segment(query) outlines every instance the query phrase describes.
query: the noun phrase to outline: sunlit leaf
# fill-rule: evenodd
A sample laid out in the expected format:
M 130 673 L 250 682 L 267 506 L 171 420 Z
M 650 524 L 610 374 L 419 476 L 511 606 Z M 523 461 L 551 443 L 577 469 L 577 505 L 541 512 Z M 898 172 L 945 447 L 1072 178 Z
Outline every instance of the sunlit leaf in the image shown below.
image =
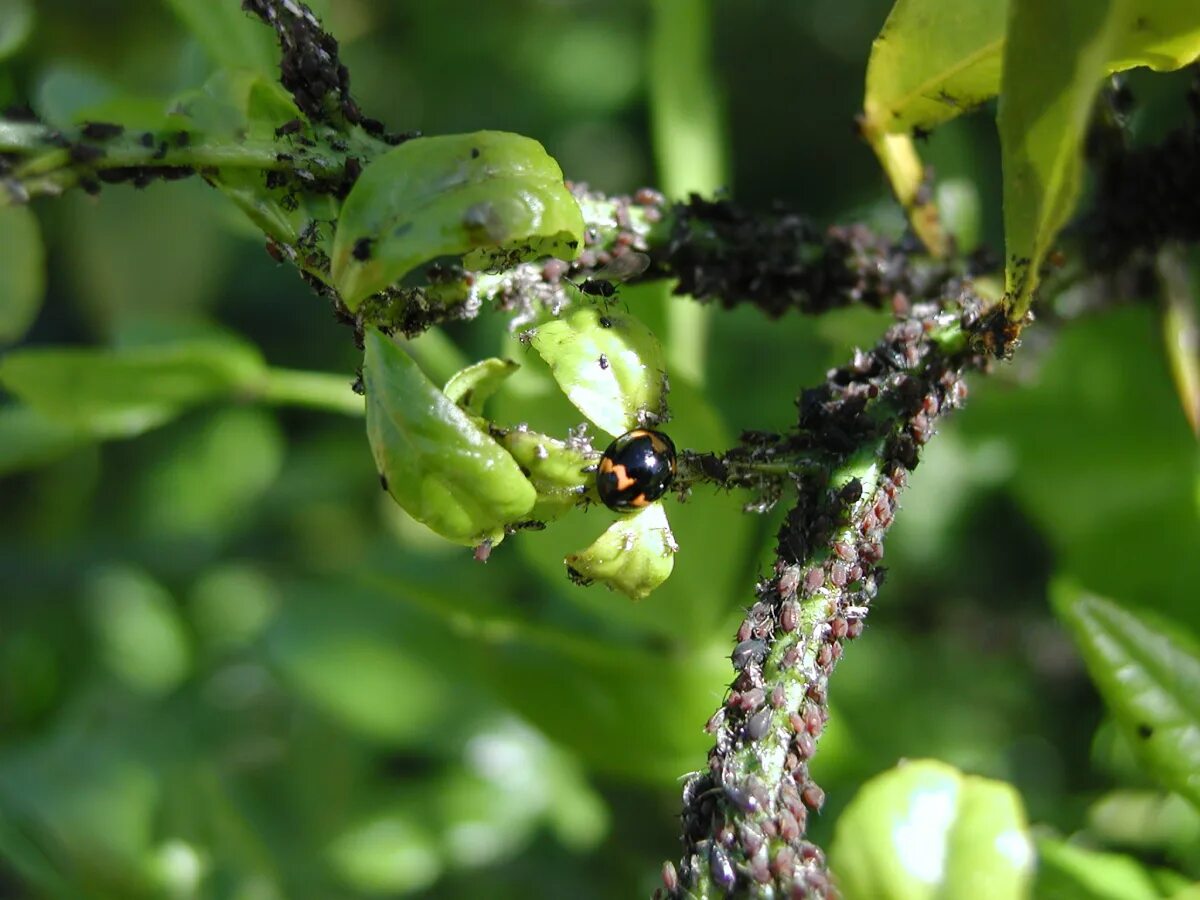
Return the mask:
M 868 133 L 909 133 L 915 128 L 930 129 L 969 110 L 995 96 L 1000 86 L 1008 4 L 1007 0 L 980 0 L 962 5 L 931 0 L 897 0 L 872 47 L 867 69 L 864 109 Z
M 653 503 L 634 514 L 618 519 L 589 547 L 567 557 L 565 561 L 573 577 L 603 584 L 636 600 L 646 597 L 669 577 L 674 566 L 674 558 L 677 548 L 662 503 Z
M 1109 60 L 1109 71 L 1121 71 L 1139 66 L 1146 66 L 1158 71 L 1172 71 L 1187 65 L 1200 57 L 1200 6 L 1187 0 L 1126 0 L 1121 34 Z
M 652 332 L 635 317 L 627 313 L 603 312 L 591 306 L 584 306 L 537 328 L 530 344 L 550 366 L 553 377 L 574 405 L 596 425 L 615 436 L 637 426 L 647 413 L 654 422 L 665 415 L 666 365 L 661 347 Z
M 917 900 L 953 897 L 1025 898 L 1033 872 L 1034 853 L 1023 808 L 1018 792 L 1005 783 L 963 774 L 947 764 L 932 760 L 908 761 L 866 783 L 839 817 L 829 858 L 845 900 Z
M 1039 281 L 1039 270 L 1057 234 L 1074 209 L 1081 186 L 1083 142 L 1092 106 L 1120 37 L 1122 0 L 1063 0 L 1054 4 L 1035 0 L 1013 0 L 1005 56 L 1005 75 L 998 116 L 1004 174 L 1004 213 L 1006 244 L 1006 285 L 1014 318 L 1024 315 Z
M 909 213 L 914 228 L 933 252 L 941 252 L 945 248 L 935 205 L 921 196 L 926 174 L 910 135 L 916 129 L 927 130 L 976 107 L 997 93 L 1000 83 L 1008 0 L 982 0 L 963 4 L 924 0 L 898 0 L 873 44 L 867 70 L 862 129 L 889 178 L 897 198 Z
M 1016 316 L 1025 313 L 1039 281 L 1039 271 L 1056 236 L 1073 211 L 1081 188 L 1083 143 L 1092 105 L 1105 74 L 1143 64 L 1160 69 L 1175 69 L 1200 55 L 1200 8 L 1196 4 L 1159 2 L 1152 0 L 1071 0 L 1050 4 L 1034 0 L 1013 0 L 1005 57 L 1005 72 L 998 119 L 1004 170 L 1004 205 L 1006 244 L 1006 284 Z
M 0 344 L 14 342 L 20 339 L 32 324 L 41 306 L 45 288 L 45 255 L 37 220 L 27 206 L 6 206 L 0 208 Z
M 378 468 L 391 494 L 409 514 L 446 538 L 469 545 L 501 537 L 504 526 L 527 514 L 536 501 L 536 492 L 513 459 L 485 430 L 432 384 L 406 352 L 374 328 L 367 333 L 363 375 L 367 393 L 367 431 Z
M 509 262 L 549 255 L 572 259 L 582 243 L 583 221 L 577 202 L 565 186 L 559 166 L 535 140 L 504 132 L 484 131 L 471 134 L 414 139 L 396 147 L 368 165 L 346 199 L 337 228 L 332 257 L 332 277 L 345 302 L 353 311 L 364 298 L 393 284 L 420 265 L 441 256 L 465 254 L 475 249 L 504 250 L 503 259 Z M 493 264 L 490 254 L 477 263 Z
M 1093 679 L 1129 741 L 1149 772 L 1170 790 L 1176 791 L 1200 807 L 1200 651 L 1187 639 L 1110 602 L 1088 594 L 1070 583 L 1058 582 L 1052 595 L 1056 612 L 1073 633 Z
M 109 434 L 136 433 L 163 422 L 190 406 L 241 392 L 251 392 L 264 375 L 264 363 L 255 348 L 232 338 L 199 340 L 121 350 L 106 350 L 71 348 L 33 348 L 10 352 L 0 360 L 0 383 L 20 399 L 51 418 Z
M 459 371 L 447 381 L 443 391 L 450 400 L 471 414 L 481 415 L 484 403 L 502 386 L 503 382 L 520 367 L 517 363 L 509 359 L 489 358 L 471 365 Z

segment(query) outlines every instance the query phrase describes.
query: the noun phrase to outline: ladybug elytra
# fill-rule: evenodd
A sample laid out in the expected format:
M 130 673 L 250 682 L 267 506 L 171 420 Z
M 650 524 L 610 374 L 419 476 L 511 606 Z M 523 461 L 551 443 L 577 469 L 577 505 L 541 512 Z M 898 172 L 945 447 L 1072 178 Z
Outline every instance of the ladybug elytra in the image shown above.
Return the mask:
M 662 496 L 668 488 L 676 472 L 676 449 L 671 439 L 661 432 L 638 428 L 617 437 L 604 452 L 597 470 L 596 485 L 601 501 L 614 511 L 625 512 L 640 509 Z

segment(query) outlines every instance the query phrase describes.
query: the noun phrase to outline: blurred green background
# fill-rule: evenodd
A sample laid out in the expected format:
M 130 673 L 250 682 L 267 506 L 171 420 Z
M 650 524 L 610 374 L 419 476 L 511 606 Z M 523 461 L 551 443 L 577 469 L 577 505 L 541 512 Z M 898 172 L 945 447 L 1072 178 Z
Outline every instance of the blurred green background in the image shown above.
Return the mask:
M 133 441 L 57 443 L 0 476 L 0 897 L 237 898 L 644 896 L 656 886 L 660 861 L 676 856 L 680 776 L 705 764 L 704 724 L 728 684 L 731 635 L 767 558 L 779 516 L 743 517 L 740 497 L 703 492 L 668 509 L 681 549 L 672 580 L 642 604 L 567 583 L 560 561 L 608 525 L 601 509 L 505 542 L 484 567 L 405 518 L 380 491 L 360 419 L 327 413 L 226 404 L 196 409 Z M 1200 877 L 1200 816 L 1142 781 L 1046 603 L 1048 585 L 1059 576 L 1200 633 L 1197 451 L 1171 385 L 1153 305 L 1135 303 L 1032 334 L 1015 362 L 973 382 L 970 406 L 942 428 L 916 472 L 887 548 L 890 576 L 862 640 L 850 647 L 832 685 L 833 716 L 814 769 L 830 800 L 811 828 L 820 843 L 859 783 L 904 757 L 932 756 L 1017 785 L 1034 822 Z M 480 3 L 336 0 L 315 4 L 342 45 L 360 104 L 394 129 L 434 134 L 494 127 L 540 139 L 569 176 L 603 190 L 725 188 L 752 207 L 781 199 L 824 222 L 862 220 L 898 233 L 902 225 L 870 152 L 853 135 L 867 53 L 889 5 L 883 0 L 794 0 L 704 4 L 533 0 Z M 352 376 L 360 360 L 347 333 L 293 272 L 276 264 L 222 196 L 195 180 L 36 203 L 48 250 L 49 298 L 25 343 L 134 346 L 223 329 L 256 343 L 272 365 Z M 878 334 L 886 319 L 864 311 L 769 322 L 752 310 L 700 315 L 653 287 L 621 291 L 670 347 L 675 442 L 720 451 L 744 428 L 788 427 L 796 393 Z M 0 105 L 26 101 L 52 123 L 114 95 L 163 100 L 206 79 L 215 63 L 167 4 L 115 0 L 36 0 L 28 42 L 0 67 Z M 992 120 L 985 114 L 950 123 L 925 145 L 964 239 L 1000 247 L 999 164 Z M 505 350 L 533 369 L 492 406 L 493 417 L 561 432 L 578 420 L 506 335 L 502 318 L 488 314 L 410 347 L 436 381 L 464 362 Z M 1175 81 L 1138 81 L 1138 128 L 1157 134 Z M 693 51 L 713 35 L 710 67 Z

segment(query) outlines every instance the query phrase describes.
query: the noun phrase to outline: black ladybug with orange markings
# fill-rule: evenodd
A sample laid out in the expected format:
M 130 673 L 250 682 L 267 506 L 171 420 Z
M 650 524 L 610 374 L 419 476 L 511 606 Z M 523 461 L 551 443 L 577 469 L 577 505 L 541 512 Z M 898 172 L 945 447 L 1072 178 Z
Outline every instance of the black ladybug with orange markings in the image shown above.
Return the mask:
M 676 472 L 676 449 L 671 439 L 661 432 L 639 428 L 625 433 L 614 440 L 605 451 L 598 466 L 596 484 L 601 501 L 610 508 L 619 512 L 628 512 L 643 508 L 663 495 L 667 490 Z

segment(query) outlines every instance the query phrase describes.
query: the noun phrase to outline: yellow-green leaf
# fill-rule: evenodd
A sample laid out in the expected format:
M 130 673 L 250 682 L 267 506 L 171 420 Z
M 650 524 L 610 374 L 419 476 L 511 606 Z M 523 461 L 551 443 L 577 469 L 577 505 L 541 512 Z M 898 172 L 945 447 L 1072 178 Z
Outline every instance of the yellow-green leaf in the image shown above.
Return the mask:
M 481 415 L 483 406 L 487 399 L 495 393 L 507 378 L 517 371 L 520 365 L 511 359 L 489 358 L 466 367 L 456 373 L 447 382 L 443 391 L 450 400 L 465 410 L 475 415 Z
M 898 0 L 873 44 L 868 62 L 864 106 L 867 127 L 874 133 L 906 133 L 918 128 L 928 130 L 969 110 L 995 96 L 1000 87 L 1008 0 L 975 0 L 969 3 L 948 3 L 943 0 Z
M 873 45 L 867 69 L 863 130 L 889 178 L 897 198 L 909 212 L 914 229 L 932 250 L 939 253 L 945 246 L 933 202 L 920 201 L 925 172 L 909 133 L 916 129 L 930 129 L 985 102 L 999 91 L 1008 0 L 974 0 L 968 3 L 947 3 L 942 0 L 898 0 Z
M 376 463 L 390 493 L 411 516 L 449 540 L 468 545 L 501 538 L 505 525 L 521 519 L 533 506 L 538 495 L 513 458 L 480 425 L 432 384 L 407 353 L 379 331 L 371 328 L 365 336 L 364 382 L 367 394 L 367 432 Z
M 565 186 L 560 168 L 538 142 L 520 135 L 491 131 L 411 140 L 391 150 L 368 165 L 344 202 L 333 246 L 331 275 L 348 308 L 355 309 L 364 299 L 394 283 L 419 266 L 441 256 L 466 254 L 477 249 L 489 252 L 466 263 L 492 264 L 496 252 L 508 263 L 548 255 L 573 259 L 582 243 L 583 219 L 575 198 Z
M 568 556 L 565 561 L 573 576 L 589 581 L 599 582 L 636 600 L 644 598 L 667 579 L 671 573 L 677 548 L 661 503 L 653 503 L 633 515 L 618 519 L 587 549 Z
M 1123 32 L 1110 59 L 1109 70 L 1115 72 L 1139 66 L 1147 66 L 1158 71 L 1171 71 L 1187 65 L 1200 57 L 1200 5 L 1190 0 L 1128 0 L 1127 8 L 1122 17 L 1124 25 Z
M 496 438 L 514 457 L 538 492 L 538 501 L 528 516 L 535 520 L 545 522 L 559 517 L 575 506 L 594 484 L 594 480 L 587 468 L 596 464 L 596 453 L 589 456 L 575 446 L 523 428 L 509 430 Z
M 1075 208 L 1082 181 L 1082 147 L 1094 99 L 1124 35 L 1126 0 L 1060 0 L 1051 4 L 1038 0 L 1013 0 L 1005 54 L 1005 72 L 998 116 L 1002 152 L 1006 262 L 1006 285 L 1012 318 L 1021 318 L 1028 309 L 1039 280 L 1039 271 L 1058 233 Z
M 1009 784 L 966 774 L 937 760 L 917 760 L 904 763 L 866 783 L 837 820 L 830 861 L 845 900 L 928 900 L 955 897 L 986 897 L 997 900 L 1026 898 L 1033 870 L 1033 849 L 1020 796 Z
M 646 412 L 654 421 L 665 416 L 665 381 L 666 365 L 661 346 L 651 331 L 635 317 L 626 313 L 604 312 L 587 305 L 536 328 L 531 345 L 550 366 L 553 377 L 574 405 L 595 424 L 612 435 L 619 435 L 641 423 Z

